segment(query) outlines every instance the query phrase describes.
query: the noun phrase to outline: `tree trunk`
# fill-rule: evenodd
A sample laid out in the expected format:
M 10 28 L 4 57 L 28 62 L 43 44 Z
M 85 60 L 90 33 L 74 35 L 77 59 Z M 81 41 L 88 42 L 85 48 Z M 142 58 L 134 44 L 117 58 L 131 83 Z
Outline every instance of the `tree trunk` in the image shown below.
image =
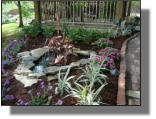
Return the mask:
M 19 18 L 19 27 L 23 27 L 23 22 L 22 15 L 21 4 L 19 0 L 18 2 L 18 6 Z
M 128 7 L 128 11 L 127 16 L 130 16 L 131 10 L 131 2 L 130 0 Z
M 37 23 L 41 23 L 41 19 L 40 6 L 40 1 L 34 1 L 34 5 L 35 17 L 35 22 Z
M 116 7 L 116 13 L 115 18 L 118 19 L 123 20 L 125 16 L 125 5 L 126 5 L 124 1 L 118 1 Z

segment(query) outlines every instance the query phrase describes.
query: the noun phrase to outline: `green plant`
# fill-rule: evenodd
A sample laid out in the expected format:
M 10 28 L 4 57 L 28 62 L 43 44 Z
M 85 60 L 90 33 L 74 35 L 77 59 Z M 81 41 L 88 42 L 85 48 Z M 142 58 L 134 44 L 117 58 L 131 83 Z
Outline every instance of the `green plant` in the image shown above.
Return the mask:
M 43 31 L 42 34 L 47 37 L 51 37 L 55 35 L 53 34 L 57 31 L 56 30 L 54 26 L 45 26 L 47 27 L 43 27 Z
M 35 36 L 39 35 L 42 31 L 41 26 L 41 24 L 35 23 L 33 24 L 32 24 L 28 26 L 26 26 L 22 29 L 24 33 L 30 35 L 31 36 Z
M 71 42 L 76 41 L 86 41 L 84 40 L 88 39 L 88 32 L 84 27 L 80 26 L 78 27 L 77 27 L 70 29 L 69 34 L 67 35 L 69 38 L 70 43 Z
M 90 93 L 93 88 L 95 83 L 98 82 L 102 85 L 107 85 L 107 84 L 106 80 L 107 76 L 101 73 L 101 70 L 105 70 L 105 66 L 104 68 L 102 67 L 103 63 L 105 60 L 102 60 L 104 61 L 100 64 L 97 64 L 96 61 L 91 58 L 91 60 L 89 66 L 87 65 L 86 64 L 85 69 L 81 69 L 83 68 L 80 69 L 84 72 L 84 74 L 80 76 L 77 80 L 80 80 L 80 82 L 89 82 L 89 86 L 90 90 L 89 88 L 90 91 Z M 102 80 L 104 80 L 104 84 L 103 82 Z M 86 79 L 81 79 L 84 78 Z
M 98 105 L 103 103 L 98 99 L 97 99 L 100 92 L 104 87 L 105 86 L 104 84 L 99 87 L 96 91 L 94 90 L 90 90 L 88 85 L 83 86 L 75 82 L 74 83 L 76 87 L 76 89 L 74 88 L 71 89 L 71 93 L 70 96 L 72 97 L 76 97 L 80 99 L 80 102 L 79 100 L 78 105 Z
M 108 48 L 108 46 L 112 47 L 113 43 L 112 41 L 106 38 L 101 38 L 95 43 L 101 48 L 103 48 L 107 46 Z
M 93 41 L 97 40 L 102 37 L 103 37 L 103 32 L 102 34 L 99 30 L 95 29 L 89 29 L 88 32 L 89 40 L 90 38 L 92 42 Z
M 67 70 L 66 74 L 65 75 L 65 76 L 61 74 L 61 68 L 58 75 L 58 83 L 56 83 L 57 87 L 55 89 L 55 94 L 60 94 L 62 96 L 64 92 L 64 91 L 69 92 L 69 89 L 71 89 L 71 85 L 69 81 L 70 80 L 74 78 L 74 76 L 72 76 L 68 77 L 68 76 L 70 72 L 71 67 L 70 66 Z
M 108 38 L 112 37 L 113 36 L 113 32 L 112 29 L 105 29 L 104 34 L 103 32 L 103 37 Z
M 62 33 L 64 33 L 64 36 L 68 36 L 68 35 L 70 31 L 70 29 L 68 25 L 67 24 L 63 24 L 62 27 L 63 28 Z

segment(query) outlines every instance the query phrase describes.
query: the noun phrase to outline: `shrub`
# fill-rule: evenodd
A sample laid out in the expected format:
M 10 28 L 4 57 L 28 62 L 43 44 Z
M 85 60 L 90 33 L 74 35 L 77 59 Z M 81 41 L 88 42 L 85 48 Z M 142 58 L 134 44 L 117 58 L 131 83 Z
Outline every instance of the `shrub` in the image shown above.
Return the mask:
M 88 32 L 84 27 L 80 26 L 78 27 L 77 27 L 70 29 L 70 30 L 67 36 L 69 37 L 69 41 L 71 42 L 76 41 L 86 41 L 84 40 L 88 39 Z
M 30 35 L 30 36 L 34 36 L 34 37 L 38 35 L 42 32 L 41 25 L 42 24 L 35 23 L 33 24 L 32 24 L 28 26 L 26 26 L 22 29 L 24 33 Z
M 112 31 L 113 33 L 112 29 L 106 29 L 103 34 L 103 37 L 108 38 L 109 38 L 113 36 L 113 35 Z
M 108 46 L 112 47 L 113 43 L 111 40 L 105 38 L 101 38 L 95 43 L 101 48 L 110 47 Z
M 93 41 L 97 40 L 102 37 L 103 37 L 103 32 L 102 34 L 99 30 L 93 29 L 92 29 L 88 30 L 88 32 L 89 40 L 90 38 L 92 42 Z
M 47 27 L 43 27 L 43 33 L 42 34 L 47 37 L 51 37 L 55 35 L 53 34 L 57 31 L 56 30 L 54 26 L 45 26 Z
M 113 69 L 115 69 L 115 60 L 119 60 L 120 56 L 120 54 L 118 50 L 118 49 L 113 48 L 109 47 L 105 47 L 107 48 L 101 50 L 99 53 L 99 55 L 95 56 L 94 55 L 94 59 L 95 59 L 97 63 L 102 64 L 104 65 L 102 66 L 110 70 Z M 103 62 L 105 63 L 102 63 Z

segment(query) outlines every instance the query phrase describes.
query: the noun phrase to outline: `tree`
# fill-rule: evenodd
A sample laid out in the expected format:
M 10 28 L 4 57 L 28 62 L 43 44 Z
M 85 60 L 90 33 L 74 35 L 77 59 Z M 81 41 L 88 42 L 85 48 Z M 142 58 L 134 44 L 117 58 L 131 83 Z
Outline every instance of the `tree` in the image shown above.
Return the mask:
M 37 23 L 41 23 L 41 19 L 40 8 L 40 1 L 34 1 L 34 5 L 35 17 L 35 22 Z
M 18 6 L 19 18 L 19 27 L 23 27 L 23 23 L 22 14 L 21 4 L 19 0 L 18 2 Z
M 131 3 L 133 2 L 129 1 L 128 11 L 127 16 L 130 16 L 131 10 Z

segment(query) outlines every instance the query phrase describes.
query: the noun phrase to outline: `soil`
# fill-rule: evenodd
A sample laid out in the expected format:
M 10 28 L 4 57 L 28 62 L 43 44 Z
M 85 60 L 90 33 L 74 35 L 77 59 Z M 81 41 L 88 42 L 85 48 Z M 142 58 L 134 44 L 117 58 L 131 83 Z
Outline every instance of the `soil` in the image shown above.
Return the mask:
M 33 90 L 32 92 L 35 97 L 39 91 L 43 94 L 43 90 L 41 88 L 41 81 L 40 81 L 36 84 L 35 84 L 30 87 L 24 88 L 24 85 L 18 81 L 14 78 L 11 81 L 10 88 L 12 89 L 6 94 L 14 95 L 15 97 L 15 99 L 14 100 L 2 101 L 2 105 L 17 105 L 14 103 L 16 103 L 18 99 L 23 99 L 24 102 L 26 102 L 30 100 L 31 98 L 29 93 L 28 95 L 28 90 L 32 89 Z M 118 86 L 118 76 L 113 76 L 107 71 L 103 73 L 108 76 L 107 83 L 108 83 L 103 89 L 100 93 L 100 95 L 101 101 L 110 105 L 116 105 L 117 96 Z M 63 105 L 75 105 L 79 99 L 71 97 L 68 97 L 64 99 L 62 98 L 68 94 L 66 93 L 64 93 L 64 95 L 60 97 L 61 96 L 57 96 L 54 94 L 55 86 L 56 88 L 55 83 L 58 81 L 56 80 L 52 80 L 52 81 L 48 83 L 53 86 L 52 90 L 49 91 L 48 94 L 47 99 L 48 97 L 48 96 L 52 96 L 52 101 L 51 99 L 50 105 L 55 105 L 56 103 L 59 99 L 63 100 Z M 43 47 L 46 39 L 44 36 L 41 35 L 35 38 L 31 37 L 30 37 L 26 45 L 21 48 L 20 52 L 27 51 L 41 47 Z M 112 40 L 114 49 L 115 48 L 118 48 L 120 52 L 123 42 L 130 36 L 126 36 L 126 37 L 110 38 L 110 40 Z M 88 45 L 80 43 L 76 43 L 78 44 L 74 44 L 75 47 L 84 50 L 93 50 L 97 52 L 101 49 L 96 46 Z M 16 63 L 4 68 L 10 73 L 8 74 L 13 75 L 13 73 L 12 73 L 20 62 L 16 62 Z M 83 72 L 79 69 L 73 69 L 75 70 L 71 70 L 70 75 L 76 75 L 76 78 L 80 76 Z M 116 66 L 119 71 L 120 67 L 120 60 L 118 61 L 116 61 Z M 43 76 L 42 80 L 45 81 L 46 86 L 48 85 L 47 78 Z M 99 84 L 95 84 L 95 89 L 96 89 L 100 86 Z M 71 83 L 74 88 L 75 86 L 71 80 Z M 8 77 L 3 77 L 3 81 Z

